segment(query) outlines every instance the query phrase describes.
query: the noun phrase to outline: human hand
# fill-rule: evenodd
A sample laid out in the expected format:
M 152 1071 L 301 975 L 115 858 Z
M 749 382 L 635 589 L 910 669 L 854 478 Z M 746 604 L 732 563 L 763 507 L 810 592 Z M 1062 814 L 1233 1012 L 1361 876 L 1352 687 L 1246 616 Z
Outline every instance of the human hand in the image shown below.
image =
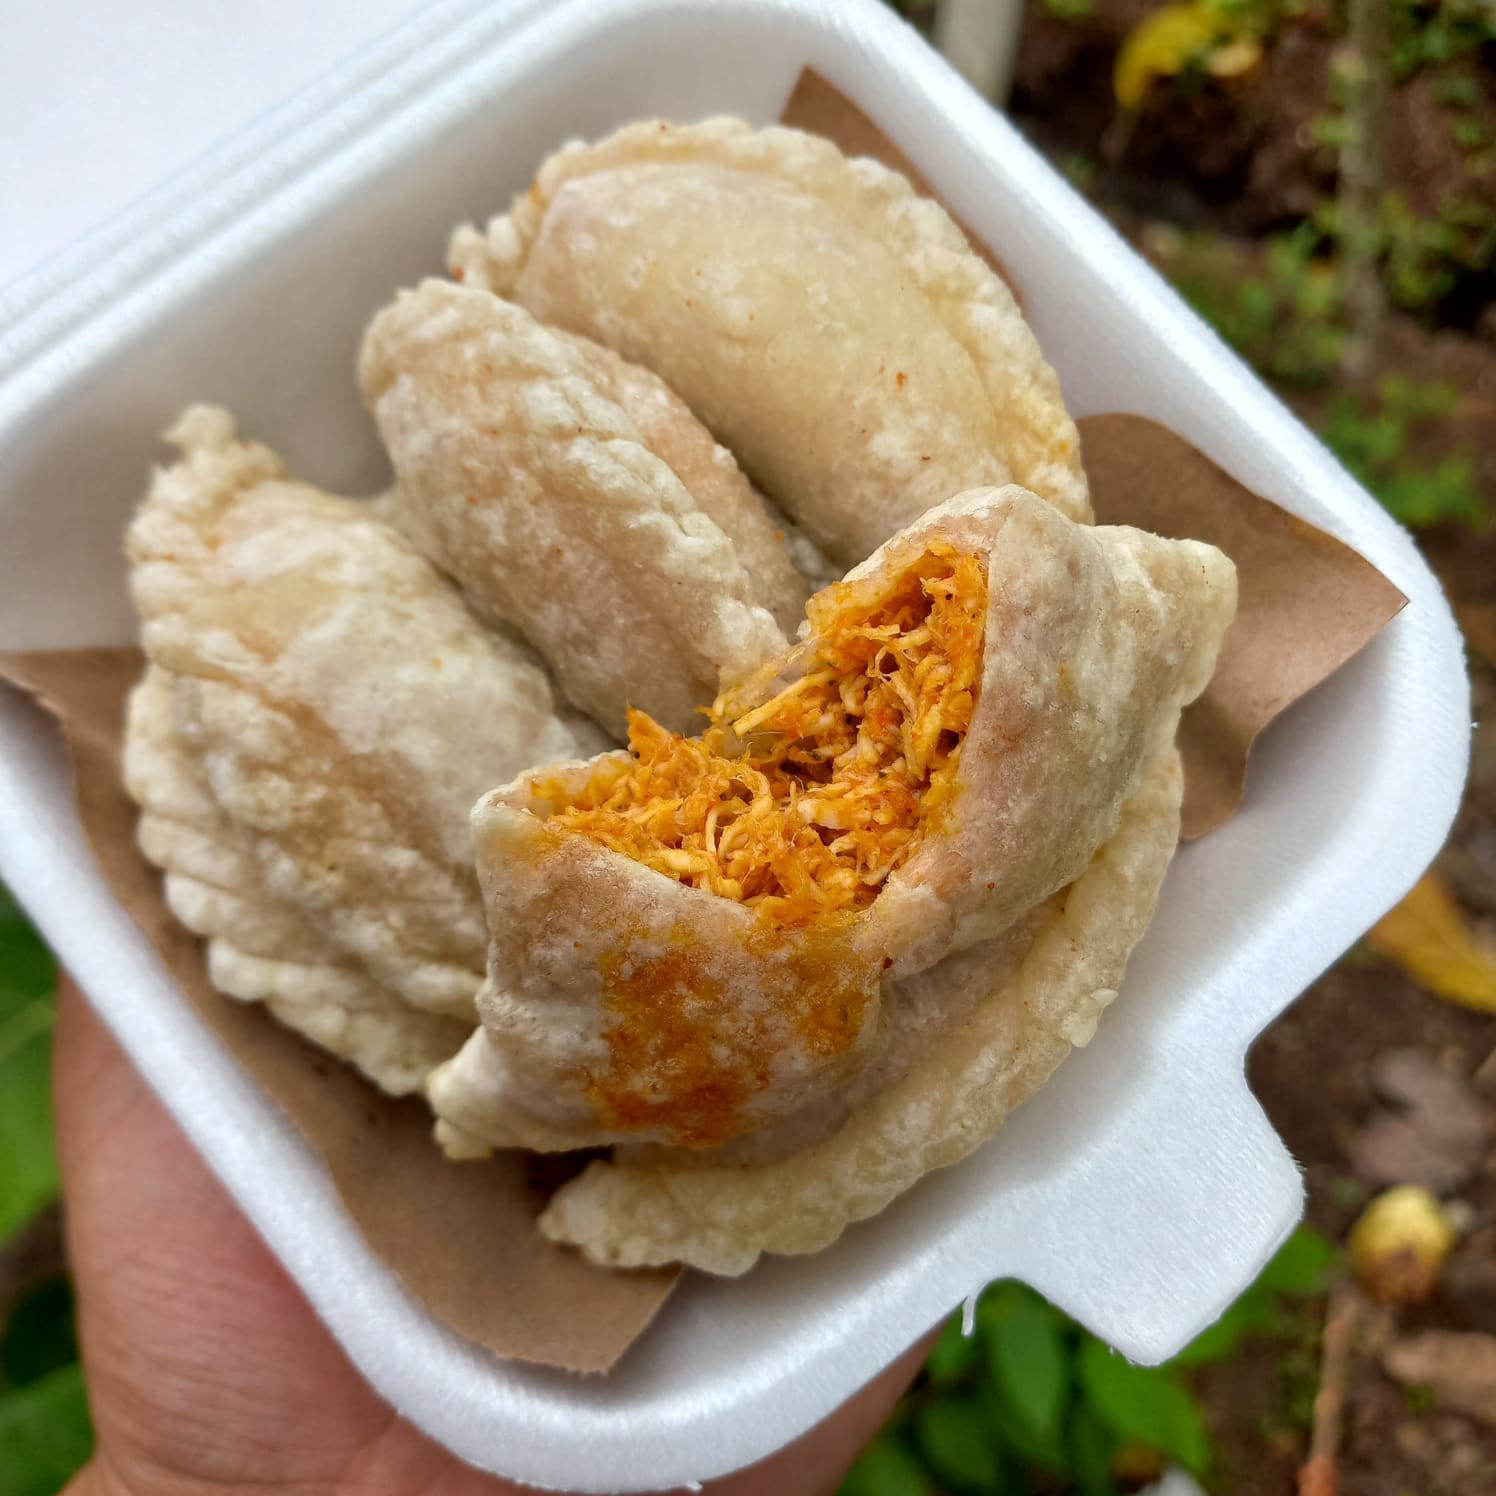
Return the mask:
M 76 1282 L 82 1350 L 98 1444 L 94 1459 L 69 1487 L 66 1496 L 223 1496 L 248 1490 L 309 1496 L 489 1496 L 523 1489 L 460 1463 L 385 1405 L 348 1361 L 296 1288 L 70 982 L 63 980 L 58 1000 L 54 1086 L 69 1249 Z M 717 1496 L 806 1496 L 832 1490 L 915 1374 L 929 1349 L 928 1339 L 915 1346 L 824 1422 L 776 1456 L 706 1487 Z

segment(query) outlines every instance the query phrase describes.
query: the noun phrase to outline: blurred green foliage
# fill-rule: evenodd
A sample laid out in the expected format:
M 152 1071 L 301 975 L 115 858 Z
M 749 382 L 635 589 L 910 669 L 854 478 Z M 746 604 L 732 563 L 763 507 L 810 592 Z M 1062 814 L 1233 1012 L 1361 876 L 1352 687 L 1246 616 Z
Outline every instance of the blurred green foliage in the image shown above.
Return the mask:
M 0 888 L 0 1242 L 9 1236 L 58 1195 L 58 1178 L 50 1124 L 49 1070 L 55 972 L 49 953 L 32 931 L 8 894 Z
M 1464 163 L 1457 180 L 1442 182 L 1438 203 L 1417 207 L 1395 182 L 1378 195 L 1367 253 L 1377 262 L 1388 303 L 1431 322 L 1468 319 L 1473 307 L 1489 299 L 1496 274 L 1496 125 L 1477 114 L 1488 94 L 1483 73 L 1496 49 L 1496 6 L 1488 0 L 1392 0 L 1390 69 L 1397 84 L 1430 70 L 1427 88 Z M 1266 237 L 1260 257 L 1254 248 L 1206 233 L 1187 236 L 1189 253 L 1176 270 L 1180 288 L 1213 324 L 1267 376 L 1294 388 L 1324 384 L 1338 367 L 1345 340 L 1340 280 L 1347 247 L 1332 189 L 1295 227 Z M 1235 60 L 1227 75 L 1262 73 L 1258 58 L 1285 23 L 1307 17 L 1310 0 L 1198 0 L 1193 4 L 1152 4 L 1144 10 L 1120 45 L 1111 33 L 1098 34 L 1097 45 L 1117 45 L 1119 101 L 1129 108 L 1146 85 L 1150 110 L 1185 108 L 1191 93 L 1204 84 L 1223 39 L 1253 39 L 1253 49 L 1227 49 Z M 1352 133 L 1346 114 L 1361 67 L 1349 47 L 1337 44 L 1329 51 L 1320 110 L 1306 122 L 1307 141 L 1323 149 L 1322 169 L 1333 175 Z M 1343 0 L 1313 7 L 1312 27 L 1343 42 L 1349 8 Z M 1044 13 L 1080 23 L 1090 14 L 1090 0 L 1037 0 Z M 1253 108 L 1271 107 L 1271 98 L 1259 98 Z
M 4 1479 L 6 1496 L 54 1496 L 89 1458 L 93 1441 L 81 1366 L 74 1361 L 23 1387 L 10 1390 L 0 1397 L 0 1472 Z
M 1392 66 L 1395 78 L 1408 80 L 1427 67 L 1469 57 L 1496 41 L 1496 9 L 1486 0 L 1394 0 L 1391 16 Z
M 1399 521 L 1414 528 L 1440 523 L 1459 523 L 1477 529 L 1490 523 L 1490 508 L 1477 483 L 1473 458 L 1450 452 L 1429 466 L 1412 455 L 1419 436 L 1447 420 L 1459 403 L 1459 391 L 1442 382 L 1418 384 L 1397 376 L 1385 377 L 1372 399 L 1342 392 L 1329 401 L 1320 434 L 1352 474 L 1370 490 Z
M 1336 385 L 1345 343 L 1336 268 L 1323 252 L 1328 240 L 1321 223 L 1306 222 L 1291 232 L 1269 237 L 1258 249 L 1218 236 L 1158 228 L 1149 235 L 1149 251 L 1183 296 L 1254 367 L 1275 383 L 1296 390 Z M 1445 426 L 1460 404 L 1460 391 L 1442 381 L 1421 383 L 1389 375 L 1369 394 L 1342 388 L 1329 396 L 1318 422 L 1320 436 L 1358 480 L 1400 521 L 1414 529 L 1449 522 L 1480 530 L 1492 523 L 1492 506 L 1481 485 L 1475 455 L 1451 443 Z M 1436 260 L 1421 259 L 1417 245 L 1432 243 L 1411 233 L 1389 257 L 1387 272 L 1399 301 L 1410 303 L 1436 302 L 1452 282 Z M 1496 232 L 1496 209 L 1483 211 Z
M 74 1330 L 73 1294 L 65 1276 L 45 1271 L 39 1281 L 27 1281 L 9 1266 L 26 1261 L 18 1243 L 58 1196 L 59 1183 L 50 1112 L 50 1059 L 56 973 L 53 961 L 4 888 L 0 886 L 0 1491 L 6 1496 L 53 1496 L 88 1458 L 93 1440 Z
M 1093 0 L 1039 0 L 1040 7 L 1046 15 L 1063 22 L 1073 22 L 1082 20 L 1093 14 Z
M 1160 225 L 1150 232 L 1150 249 L 1177 289 L 1218 332 L 1267 378 L 1292 389 L 1310 389 L 1335 382 L 1346 346 L 1347 324 L 1340 270 L 1341 239 L 1334 202 L 1326 198 L 1310 219 L 1252 245 L 1209 232 L 1187 233 Z M 1436 218 L 1414 213 L 1400 193 L 1389 191 L 1382 196 L 1376 227 L 1376 251 L 1388 302 L 1402 310 L 1435 320 L 1449 301 L 1496 274 L 1496 194 L 1489 201 L 1473 195 L 1451 197 Z M 1332 117 L 1316 122 L 1317 129 L 1329 130 Z
M 1378 223 L 1379 243 L 1388 295 L 1394 305 L 1416 314 L 1432 314 L 1469 284 L 1484 280 L 1496 272 L 1496 177 L 1483 188 L 1473 181 L 1466 190 L 1446 197 L 1436 217 L 1415 212 L 1402 194 L 1391 190 L 1382 196 Z M 1456 141 L 1467 146 L 1468 127 L 1480 131 L 1475 121 L 1456 121 L 1452 128 Z M 1327 204 L 1321 216 L 1333 235 L 1333 208 Z
M 1030 1289 L 1013 1281 L 994 1284 L 977 1304 L 973 1335 L 963 1335 L 960 1314 L 947 1322 L 919 1381 L 843 1483 L 842 1496 L 910 1496 L 947 1491 L 955 1496 L 1039 1492 L 1062 1496 L 1116 1496 L 1132 1474 L 1174 1463 L 1203 1479 L 1212 1471 L 1212 1452 L 1205 1422 L 1189 1385 L 1192 1368 L 1230 1356 L 1246 1335 L 1263 1335 L 1287 1341 L 1290 1355 L 1299 1353 L 1303 1315 L 1293 1313 L 1293 1303 L 1321 1293 L 1336 1254 L 1328 1241 L 1308 1227 L 1298 1229 L 1253 1284 L 1218 1320 L 1164 1367 L 1138 1368 L 1117 1355 Z
M 1324 232 L 1308 221 L 1289 232 L 1270 236 L 1257 249 L 1214 234 L 1157 228 L 1150 233 L 1149 249 L 1177 290 L 1221 336 L 1267 377 L 1290 388 L 1310 388 L 1331 382 L 1339 368 L 1345 343 L 1340 293 L 1335 266 L 1323 253 Z

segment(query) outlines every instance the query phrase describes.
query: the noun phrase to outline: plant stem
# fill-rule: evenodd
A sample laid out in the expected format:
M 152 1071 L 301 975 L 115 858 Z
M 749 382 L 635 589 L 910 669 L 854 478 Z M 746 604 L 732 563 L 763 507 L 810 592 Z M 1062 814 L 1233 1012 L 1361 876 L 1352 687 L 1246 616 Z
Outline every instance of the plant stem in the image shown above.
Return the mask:
M 1343 297 L 1349 314 L 1349 333 L 1342 356 L 1342 372 L 1352 376 L 1365 372 L 1375 347 L 1384 312 L 1384 293 L 1378 265 L 1377 215 L 1384 184 L 1385 119 L 1390 97 L 1390 59 L 1388 0 L 1349 0 L 1348 42 L 1350 51 L 1347 101 L 1344 116 L 1346 135 L 1340 159 L 1336 209 L 1341 235 Z
M 1314 1403 L 1309 1457 L 1298 1473 L 1298 1496 L 1336 1496 L 1338 1454 L 1354 1332 L 1359 1321 L 1364 1302 L 1358 1289 L 1351 1283 L 1339 1278 L 1331 1287 L 1327 1303 L 1321 1355 L 1321 1384 Z

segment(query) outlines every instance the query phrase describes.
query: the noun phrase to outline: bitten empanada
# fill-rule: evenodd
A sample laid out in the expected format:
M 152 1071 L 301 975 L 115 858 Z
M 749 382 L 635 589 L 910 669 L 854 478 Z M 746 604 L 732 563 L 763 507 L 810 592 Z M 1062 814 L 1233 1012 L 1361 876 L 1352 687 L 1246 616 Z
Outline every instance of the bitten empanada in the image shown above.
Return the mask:
M 1177 840 L 1182 783 L 1177 754 L 1164 737 L 1110 839 L 1097 851 L 1082 875 L 994 940 L 983 942 L 894 987 L 886 1048 L 870 1068 L 797 1115 L 714 1150 L 619 1147 L 610 1161 L 595 1161 L 554 1195 L 539 1224 L 549 1238 L 578 1247 L 594 1262 L 622 1268 L 681 1262 L 718 1275 L 747 1272 L 762 1254 L 814 1253 L 833 1242 L 849 1224 L 875 1215 L 931 1170 L 956 1164 L 997 1132 L 1008 1114 L 1035 1093 L 1073 1049 L 1088 1043 L 1104 1010 L 1117 995 L 1130 954 L 1147 928 Z
M 525 774 L 474 807 L 475 848 L 492 938 L 488 979 L 477 1001 L 484 1027 L 432 1079 L 429 1095 L 451 1138 L 540 1149 L 634 1140 L 713 1148 L 801 1109 L 873 1061 L 885 1037 L 891 985 L 1006 929 L 1080 876 L 1115 832 L 1148 767 L 1171 742 L 1182 705 L 1203 690 L 1235 606 L 1235 569 L 1213 546 L 1074 523 L 1021 488 L 966 493 L 932 510 L 807 605 L 808 633 L 797 649 L 722 696 L 702 737 L 687 740 L 635 713 L 630 751 Z
M 754 482 L 842 565 L 855 563 L 933 504 L 975 487 L 1016 481 L 1076 520 L 1090 517 L 1077 432 L 1062 403 L 1057 381 L 1007 288 L 938 205 L 916 195 L 904 178 L 869 160 L 849 160 L 824 139 L 781 128 L 754 130 L 739 120 L 715 119 L 694 125 L 634 124 L 595 144 L 572 143 L 545 162 L 528 191 L 483 234 L 468 226 L 456 231 L 449 258 L 455 276 L 519 302 L 542 320 L 586 335 L 660 374 L 734 453 Z
M 182 460 L 157 474 L 128 534 L 133 590 L 151 670 L 132 711 L 126 761 L 130 787 L 143 806 L 143 849 L 168 872 L 172 904 L 187 925 L 212 939 L 213 974 L 226 991 L 276 1000 L 287 1020 L 361 1063 L 363 1042 L 328 1037 L 339 1013 L 387 1012 L 393 1002 L 442 1018 L 449 1039 L 471 1023 L 487 938 L 471 857 L 468 811 L 483 787 L 538 761 L 597 749 L 602 735 L 581 717 L 558 715 L 547 677 L 519 646 L 485 631 L 436 569 L 363 505 L 293 482 L 267 447 L 237 440 L 227 412 L 194 406 L 170 434 Z M 365 1067 L 390 1086 L 402 1057 L 385 1055 Z
M 546 657 L 567 697 L 620 736 L 631 704 L 682 730 L 722 684 L 783 649 L 809 590 L 789 559 L 784 539 L 731 457 L 656 376 L 585 340 L 541 325 L 521 308 L 484 292 L 430 280 L 401 295 L 372 321 L 360 359 L 361 384 L 397 471 L 393 517 L 460 586 L 480 616 L 517 629 Z

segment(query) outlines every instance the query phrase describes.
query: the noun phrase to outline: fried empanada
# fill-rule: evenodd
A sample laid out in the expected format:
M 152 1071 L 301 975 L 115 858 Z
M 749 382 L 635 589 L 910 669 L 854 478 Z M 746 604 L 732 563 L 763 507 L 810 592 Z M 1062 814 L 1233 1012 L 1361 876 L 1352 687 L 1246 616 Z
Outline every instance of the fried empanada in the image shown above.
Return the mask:
M 960 1161 L 997 1132 L 1008 1113 L 1037 1092 L 1074 1046 L 1085 1045 L 1120 985 L 1129 955 L 1147 928 L 1177 839 L 1182 782 L 1176 752 L 1166 744 L 1156 753 L 1113 834 L 1078 879 L 993 941 L 983 942 L 896 986 L 889 1005 L 891 1037 L 877 1065 L 800 1116 L 716 1150 L 619 1148 L 612 1162 L 595 1161 L 554 1195 L 539 1224 L 548 1238 L 579 1247 L 593 1261 L 622 1268 L 681 1262 L 716 1274 L 742 1274 L 764 1253 L 795 1254 L 820 1251 L 853 1222 L 875 1215 L 928 1172 Z
M 712 1148 L 800 1110 L 868 1064 L 884 1039 L 889 985 L 1005 930 L 1079 876 L 1112 836 L 1160 743 L 1171 744 L 1181 706 L 1204 688 L 1235 605 L 1235 569 L 1213 546 L 1075 523 L 1021 488 L 967 493 L 935 508 L 807 605 L 808 634 L 795 651 L 719 698 L 704 736 L 687 740 L 635 713 L 629 752 L 525 774 L 474 807 L 475 848 L 492 938 L 489 974 L 478 1003 L 484 1027 L 430 1083 L 434 1109 L 465 1141 L 547 1148 L 636 1140 Z
M 454 275 L 522 303 L 541 320 L 584 334 L 660 374 L 731 450 L 761 489 L 842 565 L 855 563 L 929 507 L 971 487 L 1016 481 L 1076 520 L 1090 515 L 1076 429 L 1061 401 L 1059 387 L 1010 292 L 939 205 L 916 195 L 903 177 L 868 159 L 849 160 L 826 140 L 781 127 L 755 131 L 740 120 L 714 119 L 696 125 L 634 124 L 595 144 L 572 143 L 546 161 L 528 192 L 482 234 L 469 226 L 456 231 L 449 256 Z
M 390 999 L 470 1025 L 487 943 L 467 827 L 470 806 L 484 787 L 533 763 L 602 747 L 603 737 L 584 717 L 559 715 L 544 671 L 516 644 L 492 635 L 473 618 L 454 589 L 405 539 L 358 504 L 291 481 L 267 447 L 238 441 L 226 411 L 194 406 L 169 435 L 183 459 L 157 474 L 128 534 L 133 586 L 146 653 L 156 672 L 137 705 L 129 748 L 131 786 L 148 813 L 141 830 L 146 853 L 178 879 L 172 903 L 195 930 L 221 940 L 214 975 L 239 995 L 279 992 L 284 1007 L 316 1002 L 279 989 L 285 973 L 264 963 L 316 969 L 333 1008 L 369 1010 Z M 170 799 L 191 776 L 202 793 L 173 810 Z M 259 965 L 234 967 L 228 949 Z
M 682 730 L 722 684 L 783 649 L 809 591 L 763 505 L 731 457 L 656 376 L 581 338 L 541 326 L 525 310 L 484 292 L 430 280 L 381 312 L 368 329 L 360 361 L 360 382 L 396 468 L 395 518 L 429 556 L 456 579 L 479 615 L 517 629 L 545 656 L 567 697 L 620 736 L 631 704 Z
M 141 808 L 138 838 L 148 860 L 163 869 L 167 904 L 188 929 L 208 940 L 209 980 L 228 997 L 264 1003 L 282 1023 L 350 1062 L 386 1091 L 396 1095 L 419 1091 L 432 1067 L 455 1053 L 471 1030 L 472 1022 L 415 1009 L 371 979 L 355 960 L 319 933 L 312 919 L 270 894 L 249 834 L 229 820 L 213 799 L 200 762 L 177 729 L 170 674 L 151 665 L 129 701 L 124 758 L 125 787 Z
M 619 753 L 486 799 L 474 811 L 475 849 L 494 938 L 490 974 L 477 999 L 483 1025 L 451 1064 L 431 1077 L 430 1096 L 437 1115 L 464 1137 L 463 1154 L 475 1143 L 556 1151 L 639 1137 L 705 1148 L 794 1109 L 864 1065 L 880 1041 L 881 969 L 861 951 L 850 955 L 860 929 L 768 926 L 742 903 L 684 886 L 579 834 L 550 829 L 545 798 L 560 785 L 579 792 L 594 773 L 627 769 L 628 754 Z

